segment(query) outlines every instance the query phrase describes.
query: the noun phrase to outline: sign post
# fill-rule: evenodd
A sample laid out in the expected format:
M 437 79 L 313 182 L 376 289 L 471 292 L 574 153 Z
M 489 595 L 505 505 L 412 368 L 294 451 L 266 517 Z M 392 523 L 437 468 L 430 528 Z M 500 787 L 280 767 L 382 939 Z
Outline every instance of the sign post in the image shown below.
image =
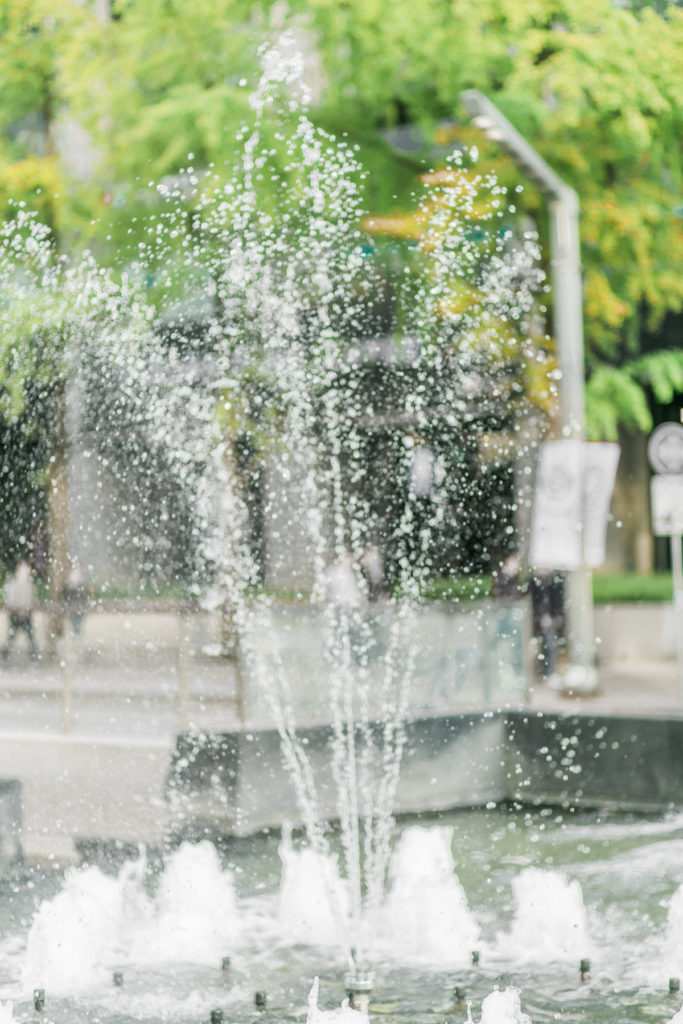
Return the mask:
M 618 444 L 606 442 L 582 442 L 572 438 L 546 442 L 541 446 L 534 498 L 529 563 L 532 568 L 564 571 L 585 584 L 584 588 L 568 588 L 568 610 L 572 613 L 567 637 L 571 663 L 564 676 L 564 690 L 591 693 L 597 689 L 598 679 L 594 658 L 594 633 L 590 570 L 602 564 L 605 554 L 607 522 L 620 451 Z M 576 621 L 581 621 L 584 630 L 577 636 Z
M 652 468 L 656 474 L 651 481 L 651 501 L 653 532 L 657 535 L 670 537 L 673 586 L 674 627 L 677 659 L 678 689 L 679 700 L 683 700 L 683 573 L 682 550 L 683 520 L 683 425 L 670 421 L 658 427 L 652 433 L 648 442 L 648 457 Z

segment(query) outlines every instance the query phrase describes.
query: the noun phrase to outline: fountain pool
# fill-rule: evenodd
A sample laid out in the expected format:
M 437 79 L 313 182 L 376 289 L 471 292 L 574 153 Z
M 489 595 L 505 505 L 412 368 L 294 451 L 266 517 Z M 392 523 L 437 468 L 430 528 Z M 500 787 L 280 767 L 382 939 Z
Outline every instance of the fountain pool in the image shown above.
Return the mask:
M 466 1021 L 470 1001 L 472 1019 L 490 1024 L 561 1021 L 669 1022 L 679 1010 L 678 996 L 668 994 L 669 979 L 680 975 L 683 957 L 683 815 L 648 816 L 501 806 L 401 821 L 397 824 L 389 891 L 372 924 L 375 979 L 369 1015 L 393 1021 Z M 34 989 L 45 989 L 45 1017 L 58 1024 L 87 1020 L 107 1024 L 159 1021 L 206 1022 L 220 1008 L 226 1021 L 312 1020 L 340 1005 L 345 995 L 336 918 L 327 901 L 334 861 L 324 863 L 295 837 L 265 833 L 245 839 L 182 845 L 163 857 L 150 855 L 112 867 L 19 869 L 0 886 L 0 1020 L 9 1022 L 35 1020 Z M 315 977 L 319 979 L 318 1010 L 306 1002 Z M 255 1009 L 255 992 L 266 992 L 266 1010 Z M 590 959 L 590 974 L 581 978 L 580 960 Z

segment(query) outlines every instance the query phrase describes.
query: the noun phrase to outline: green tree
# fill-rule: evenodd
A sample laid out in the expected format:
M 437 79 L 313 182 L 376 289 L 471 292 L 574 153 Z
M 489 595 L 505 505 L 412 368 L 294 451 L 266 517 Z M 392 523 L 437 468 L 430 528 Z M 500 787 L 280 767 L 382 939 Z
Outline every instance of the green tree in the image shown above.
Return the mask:
M 484 90 L 579 194 L 582 206 L 589 423 L 594 436 L 614 436 L 620 424 L 644 430 L 650 425 L 650 401 L 671 398 L 682 388 L 683 356 L 678 345 L 665 349 L 648 343 L 666 316 L 683 307 L 683 240 L 680 193 L 683 176 L 680 82 L 683 74 L 683 12 L 675 3 L 638 3 L 626 9 L 608 0 L 537 0 L 521 5 L 511 0 L 427 0 L 419 6 L 402 0 L 291 0 L 285 17 L 276 0 L 153 0 L 143 5 L 132 0 L 113 0 L 111 18 L 102 18 L 92 5 L 51 5 L 45 0 L 6 0 L 0 12 L 0 198 L 6 217 L 10 195 L 36 209 L 67 248 L 89 243 L 106 262 L 124 261 L 142 238 L 150 249 L 149 214 L 164 215 L 156 187 L 164 179 L 190 211 L 206 172 L 225 180 L 244 139 L 236 139 L 241 123 L 251 119 L 249 96 L 258 76 L 257 47 L 288 25 L 316 78 L 315 121 L 358 144 L 367 175 L 367 205 L 382 215 L 411 204 L 405 199 L 426 162 L 436 166 L 450 147 L 478 143 L 483 167 L 495 164 L 499 178 L 513 187 L 526 185 L 518 204 L 545 233 L 544 200 L 495 146 L 489 145 L 462 116 L 457 95 L 470 86 Z M 58 139 L 68 123 L 88 131 L 89 176 L 76 173 Z
M 69 222 L 68 208 L 72 198 L 59 155 L 60 118 L 65 112 L 65 79 L 60 59 L 68 39 L 88 17 L 88 11 L 73 4 L 52 4 L 43 0 L 5 0 L 0 7 L 0 216 L 7 218 L 13 216 L 11 203 L 23 203 L 38 213 L 56 238 Z
M 32 436 L 42 454 L 49 535 L 49 583 L 51 600 L 59 602 L 67 568 L 69 504 L 68 479 L 69 434 L 67 420 L 67 395 L 70 384 L 83 367 L 100 364 L 125 371 L 117 376 L 135 379 L 140 353 L 151 335 L 150 310 L 140 300 L 134 287 L 118 283 L 87 257 L 73 262 L 58 254 L 48 227 L 20 209 L 15 219 L 5 224 L 0 232 L 0 417 L 5 424 L 15 423 Z M 59 616 L 52 623 L 51 638 L 53 644 L 60 627 Z M 112 372 L 110 386 L 118 377 Z M 42 467 L 32 466 L 33 473 Z
M 158 187 L 174 190 L 176 201 L 191 206 L 191 197 L 206 173 L 229 175 L 236 148 L 235 137 L 251 113 L 249 97 L 256 75 L 256 52 L 264 34 L 256 9 L 246 0 L 153 0 L 142 5 L 134 0 L 115 0 L 109 20 L 85 20 L 64 49 L 62 62 L 71 114 L 89 133 L 94 154 L 93 190 L 88 202 L 94 221 L 89 232 L 99 256 L 111 263 L 121 262 L 145 235 L 143 225 L 162 208 Z
M 683 10 L 673 5 L 641 5 L 634 11 L 603 0 L 538 0 L 520 5 L 512 0 L 486 0 L 473 6 L 461 0 L 393 3 L 363 0 L 313 0 L 297 7 L 308 11 L 318 31 L 328 83 L 319 116 L 333 128 L 344 127 L 361 146 L 363 160 L 377 164 L 378 135 L 410 124 L 422 129 L 423 152 L 381 152 L 386 169 L 375 195 L 379 213 L 397 205 L 407 166 L 415 174 L 421 156 L 436 160 L 435 145 L 478 142 L 485 161 L 496 162 L 500 177 L 513 185 L 525 183 L 504 156 L 464 123 L 453 125 L 461 89 L 474 87 L 486 92 L 550 164 L 576 189 L 581 199 L 589 426 L 594 436 L 615 437 L 619 424 L 646 430 L 651 424 L 649 396 L 661 402 L 683 388 L 683 350 L 643 351 L 643 336 L 656 330 L 667 313 L 680 311 L 683 303 L 683 239 L 680 198 L 683 177 L 681 83 L 683 76 Z M 542 233 L 546 230 L 542 198 L 529 186 L 520 199 L 520 209 L 533 215 Z

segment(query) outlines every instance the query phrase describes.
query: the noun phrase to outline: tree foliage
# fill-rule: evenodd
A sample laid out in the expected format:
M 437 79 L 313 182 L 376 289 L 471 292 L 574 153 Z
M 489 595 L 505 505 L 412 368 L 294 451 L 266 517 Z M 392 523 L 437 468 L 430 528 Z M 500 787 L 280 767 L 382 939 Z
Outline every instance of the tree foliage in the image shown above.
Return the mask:
M 619 7 L 608 0 L 537 0 L 523 4 L 492 0 L 473 5 L 459 1 L 393 4 L 390 18 L 383 2 L 316 0 L 310 5 L 323 42 L 328 84 L 324 114 L 332 124 L 349 126 L 364 140 L 372 127 L 387 130 L 409 123 L 422 125 L 426 142 L 472 143 L 474 134 L 465 123 L 451 128 L 438 125 L 461 114 L 457 98 L 463 88 L 482 89 L 581 197 L 589 424 L 593 435 L 614 437 L 618 422 L 645 430 L 651 423 L 646 397 L 679 390 L 683 352 L 650 353 L 646 364 L 640 360 L 643 333 L 655 331 L 666 313 L 683 307 L 683 239 L 681 209 L 683 114 L 680 102 L 680 82 L 683 77 L 683 11 L 673 5 Z M 519 203 L 544 231 L 543 200 L 528 187 Z M 503 178 L 524 182 L 499 152 L 481 139 L 484 156 L 500 165 Z
M 380 215 L 405 214 L 417 176 L 455 147 L 478 144 L 482 170 L 494 165 L 503 183 L 526 186 L 518 202 L 520 214 L 532 217 L 542 235 L 547 230 L 544 199 L 505 155 L 470 124 L 457 100 L 462 89 L 483 90 L 579 195 L 581 200 L 589 425 L 594 436 L 614 436 L 618 423 L 640 430 L 649 426 L 649 401 L 680 392 L 683 352 L 675 339 L 666 347 L 651 343 L 664 317 L 683 308 L 682 153 L 683 10 L 671 2 L 638 3 L 626 8 L 607 0 L 484 0 L 425 0 L 420 5 L 401 0 L 291 0 L 286 8 L 274 0 L 113 0 L 112 17 L 104 20 L 94 6 L 36 0 L 4 0 L 0 16 L 0 215 L 13 216 L 10 196 L 36 210 L 66 248 L 89 244 L 105 260 L 123 259 L 144 234 L 143 223 L 160 210 L 157 184 L 170 182 L 190 210 L 192 196 L 183 197 L 184 185 L 210 174 L 227 180 L 236 155 L 240 125 L 253 117 L 248 98 L 258 76 L 258 47 L 289 26 L 306 60 L 317 122 L 358 146 L 367 173 L 367 205 Z

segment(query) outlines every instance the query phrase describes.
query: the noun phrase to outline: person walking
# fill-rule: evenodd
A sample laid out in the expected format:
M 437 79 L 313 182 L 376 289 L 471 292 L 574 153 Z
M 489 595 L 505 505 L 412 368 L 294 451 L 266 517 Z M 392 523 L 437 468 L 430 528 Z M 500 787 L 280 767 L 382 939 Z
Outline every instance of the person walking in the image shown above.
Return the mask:
M 564 576 L 560 571 L 533 569 L 529 580 L 532 608 L 533 632 L 539 646 L 538 657 L 541 680 L 554 689 L 561 687 L 561 680 L 557 672 L 560 641 L 564 627 Z
M 74 560 L 70 565 L 62 590 L 62 599 L 68 611 L 72 635 L 78 640 L 81 636 L 84 611 L 87 595 L 87 590 L 82 572 L 79 563 Z
M 37 660 L 39 655 L 35 640 L 33 628 L 33 611 L 35 603 L 35 593 L 30 563 L 24 559 L 20 561 L 6 587 L 5 594 L 5 603 L 9 616 L 9 628 L 7 641 L 2 650 L 2 660 L 7 662 L 17 635 L 20 631 L 25 633 L 28 640 L 30 656 L 32 660 Z

